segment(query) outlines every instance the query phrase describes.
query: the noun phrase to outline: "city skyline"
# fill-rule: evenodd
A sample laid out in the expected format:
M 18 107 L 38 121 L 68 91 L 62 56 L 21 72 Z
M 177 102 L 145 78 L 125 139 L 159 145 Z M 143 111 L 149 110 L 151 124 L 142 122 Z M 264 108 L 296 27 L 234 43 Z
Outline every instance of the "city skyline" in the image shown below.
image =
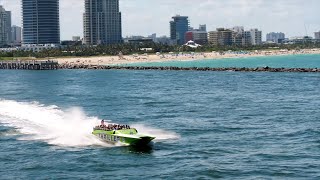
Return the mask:
M 317 8 L 320 2 L 315 0 L 311 0 L 306 3 L 301 0 L 293 0 L 289 2 L 285 0 L 258 0 L 254 2 L 250 0 L 231 0 L 227 2 L 220 0 L 210 0 L 194 3 L 194 0 L 175 0 L 174 2 L 169 0 L 158 1 L 152 0 L 138 0 L 134 1 L 126 0 L 120 0 L 120 11 L 122 12 L 123 26 L 123 37 L 133 35 L 149 35 L 153 33 L 160 35 L 170 35 L 168 23 L 174 15 L 179 14 L 185 16 L 189 16 L 190 26 L 197 26 L 200 24 L 207 24 L 208 31 L 213 30 L 219 27 L 231 28 L 234 26 L 244 26 L 247 28 L 257 28 L 263 31 L 264 40 L 267 32 L 284 32 L 288 37 L 308 35 L 313 37 L 315 32 L 320 31 L 320 24 L 317 20 Z M 75 35 L 79 35 L 83 38 L 83 25 L 82 20 L 84 9 L 84 2 L 81 0 L 60 0 L 61 40 L 70 39 Z M 2 0 L 1 3 L 8 11 L 12 11 L 12 24 L 22 26 L 21 7 L 21 0 Z M 184 6 L 180 6 L 183 1 Z

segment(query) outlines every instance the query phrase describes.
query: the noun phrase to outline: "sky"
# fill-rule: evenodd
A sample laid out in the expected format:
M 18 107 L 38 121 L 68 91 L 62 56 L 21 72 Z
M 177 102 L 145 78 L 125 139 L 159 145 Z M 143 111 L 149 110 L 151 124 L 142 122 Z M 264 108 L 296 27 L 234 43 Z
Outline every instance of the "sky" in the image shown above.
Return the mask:
M 207 30 L 210 31 L 220 27 L 230 28 L 234 26 L 243 26 L 247 29 L 256 28 L 263 30 L 263 37 L 269 32 L 285 32 L 287 37 L 300 36 L 308 35 L 313 37 L 315 31 L 320 31 L 319 10 L 320 4 L 320 0 L 120 0 L 120 9 L 122 13 L 122 19 L 123 37 L 134 35 L 141 35 L 146 36 L 156 32 L 158 36 L 165 35 L 169 36 L 169 22 L 172 16 L 177 14 L 189 17 L 191 27 L 197 27 L 201 24 L 207 24 Z M 66 40 L 70 39 L 74 36 L 83 36 L 83 30 L 82 15 L 84 11 L 84 0 L 60 0 L 60 13 L 61 39 Z M 7 10 L 12 11 L 12 17 L 13 25 L 21 26 L 21 0 L 0 0 L 0 4 Z

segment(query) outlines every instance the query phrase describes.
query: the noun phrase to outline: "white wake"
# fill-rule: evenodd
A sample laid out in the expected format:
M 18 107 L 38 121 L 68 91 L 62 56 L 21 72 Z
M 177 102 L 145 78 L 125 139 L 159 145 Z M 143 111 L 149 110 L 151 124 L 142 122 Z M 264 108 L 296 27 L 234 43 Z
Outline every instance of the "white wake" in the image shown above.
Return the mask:
M 91 134 L 94 126 L 100 123 L 101 120 L 96 117 L 90 117 L 85 114 L 81 108 L 76 108 L 76 107 L 64 110 L 54 105 L 48 106 L 35 102 L 20 102 L 9 100 L 0 100 L 0 123 L 12 127 L 17 128 L 22 135 L 21 140 L 40 140 L 52 145 L 71 147 L 77 147 L 98 145 L 99 146 L 111 146 L 101 141 Z M 139 133 L 155 136 L 157 140 L 173 139 L 180 138 L 177 134 L 158 129 L 150 128 L 143 125 L 131 125 L 138 129 Z
M 158 129 L 146 126 L 147 125 L 139 124 L 133 124 L 131 126 L 137 129 L 139 133 L 146 135 L 147 135 L 151 136 L 156 137 L 155 142 L 159 141 L 170 140 L 175 140 L 180 138 L 180 136 L 174 132 L 171 132 L 166 130 Z
M 49 144 L 63 146 L 79 146 L 102 145 L 102 142 L 100 141 L 92 135 L 91 136 L 92 128 L 99 122 L 99 118 L 86 116 L 80 108 L 71 108 L 65 111 L 62 110 L 56 106 L 47 106 L 40 104 L 37 102 L 19 102 L 8 100 L 0 100 L 0 122 L 12 127 L 16 128 L 23 134 L 28 136 L 22 137 L 22 140 L 41 140 L 45 141 Z

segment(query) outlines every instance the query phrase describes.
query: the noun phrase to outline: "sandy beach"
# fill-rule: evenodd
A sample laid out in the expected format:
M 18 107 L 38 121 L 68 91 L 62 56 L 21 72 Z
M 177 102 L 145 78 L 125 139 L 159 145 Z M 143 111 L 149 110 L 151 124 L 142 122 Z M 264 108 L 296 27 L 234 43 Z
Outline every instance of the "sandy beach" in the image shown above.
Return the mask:
M 255 57 L 272 56 L 290 55 L 307 54 L 320 54 L 320 49 L 306 49 L 302 50 L 294 50 L 290 51 L 286 50 L 257 51 L 249 51 L 251 52 L 245 51 L 238 52 L 232 51 L 228 51 L 221 53 L 222 52 L 200 53 L 181 53 L 177 54 L 173 53 L 160 54 L 162 53 L 152 54 L 143 54 L 127 55 L 109 56 L 87 57 L 63 58 L 53 59 L 59 62 L 59 64 L 78 65 L 123 65 L 133 63 L 161 62 L 172 61 L 182 61 L 214 59 L 237 58 Z

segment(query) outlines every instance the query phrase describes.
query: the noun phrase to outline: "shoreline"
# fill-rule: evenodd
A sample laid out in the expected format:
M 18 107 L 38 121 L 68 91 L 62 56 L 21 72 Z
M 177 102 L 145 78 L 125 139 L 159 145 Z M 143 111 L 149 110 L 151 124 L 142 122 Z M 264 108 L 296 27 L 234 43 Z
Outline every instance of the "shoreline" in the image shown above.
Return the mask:
M 79 57 L 63 58 L 59 58 L 53 59 L 60 64 L 65 65 L 90 65 L 101 66 L 99 65 L 110 66 L 133 65 L 136 63 L 151 63 L 174 62 L 178 62 L 206 60 L 217 60 L 239 58 L 261 57 L 280 56 L 305 55 L 320 54 L 320 49 L 306 49 L 302 50 L 295 50 L 291 51 L 285 50 L 260 51 L 251 52 L 243 51 L 238 52 L 230 51 L 219 53 L 220 52 L 202 53 L 181 53 L 177 54 L 171 53 L 162 54 L 158 53 L 159 54 L 128 55 L 110 56 L 88 57 Z

